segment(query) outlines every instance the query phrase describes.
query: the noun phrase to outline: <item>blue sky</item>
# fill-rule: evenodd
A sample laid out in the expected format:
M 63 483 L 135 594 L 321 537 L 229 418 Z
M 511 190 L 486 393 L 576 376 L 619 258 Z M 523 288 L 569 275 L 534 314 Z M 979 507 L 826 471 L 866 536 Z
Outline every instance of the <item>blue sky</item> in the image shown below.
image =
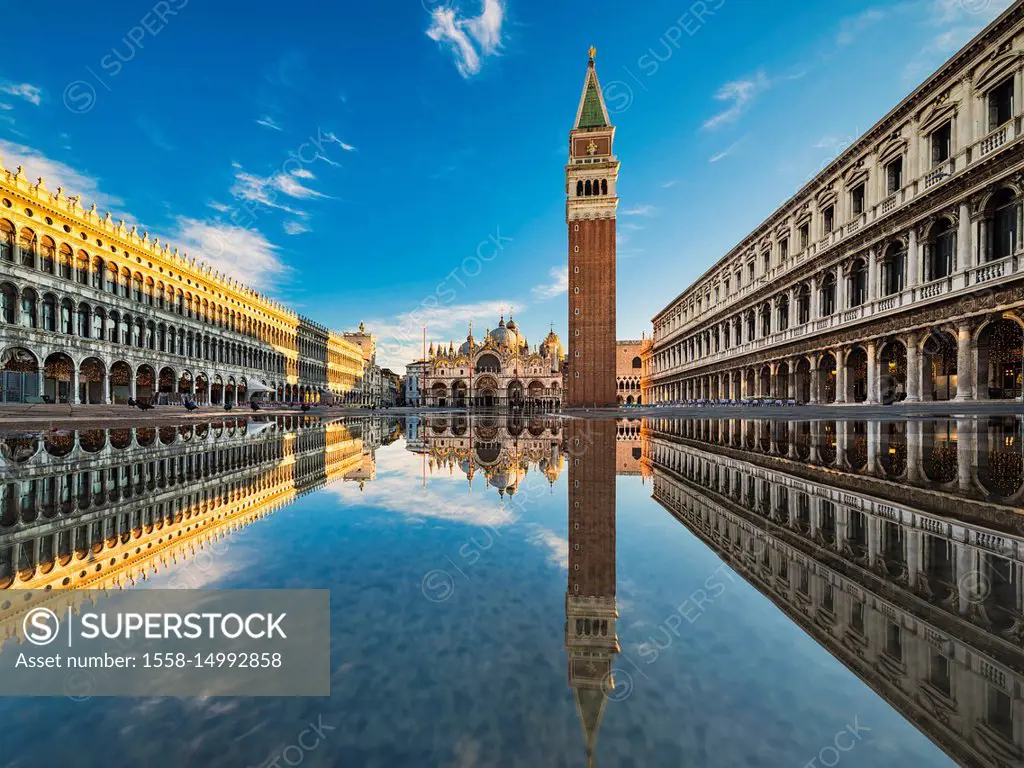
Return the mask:
M 1010 3 L 1006 0 L 899 0 L 895 2 L 734 0 L 554 3 L 531 0 L 381 0 L 377 3 L 319 2 L 283 6 L 277 2 L 115 1 L 66 8 L 44 25 L 30 4 L 7 7 L 6 55 L 0 66 L 0 158 L 69 191 L 244 280 L 332 328 L 347 329 L 363 321 L 379 335 L 382 362 L 399 367 L 418 351 L 423 321 L 433 339 L 463 339 L 470 318 L 480 332 L 510 306 L 531 342 L 540 341 L 551 323 L 564 335 L 566 308 L 564 173 L 567 139 L 583 83 L 588 45 L 598 46 L 598 69 L 616 125 L 620 175 L 618 336 L 639 339 L 653 315 Z

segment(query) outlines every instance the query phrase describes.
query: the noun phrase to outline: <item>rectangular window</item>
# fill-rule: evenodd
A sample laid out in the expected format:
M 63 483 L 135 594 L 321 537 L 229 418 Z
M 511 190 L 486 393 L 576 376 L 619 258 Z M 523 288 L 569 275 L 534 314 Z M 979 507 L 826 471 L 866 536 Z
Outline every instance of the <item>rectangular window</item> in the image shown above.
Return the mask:
M 763 267 L 763 272 L 766 276 L 770 271 L 771 267 L 771 263 L 770 252 L 765 252 L 762 257 Z
M 989 118 L 989 131 L 994 130 L 1009 121 L 1013 114 L 1013 77 L 1011 76 L 994 88 L 988 94 Z
M 865 195 L 865 184 L 862 183 L 854 188 L 851 193 L 852 212 L 854 216 L 859 216 L 864 213 L 866 196 Z
M 863 602 L 857 601 L 852 605 L 851 618 L 851 628 L 863 636 L 864 633 L 864 606 Z
M 801 250 L 805 250 L 809 244 L 809 225 L 804 223 L 799 229 L 800 246 Z
M 950 681 L 949 660 L 936 650 L 932 649 L 930 663 L 928 681 L 936 688 L 948 696 L 951 691 Z
M 897 192 L 902 188 L 903 164 L 903 160 L 901 156 L 886 165 L 886 194 L 891 195 Z
M 753 282 L 755 275 L 755 267 L 753 262 L 748 263 L 748 277 L 750 282 Z
M 988 690 L 987 710 L 985 720 L 987 725 L 1002 735 L 1009 741 L 1013 741 L 1013 731 L 1012 702 L 1009 696 L 1003 691 L 990 684 Z
M 781 263 L 785 263 L 788 258 L 789 253 L 789 249 L 788 238 L 783 238 L 780 242 L 779 246 L 780 260 Z
M 886 629 L 886 639 L 885 652 L 892 658 L 898 661 L 903 661 L 902 638 L 901 626 L 893 622 L 889 622 Z
M 951 156 L 951 120 L 932 133 L 930 137 L 932 160 L 933 167 L 945 162 Z
M 833 231 L 835 223 L 835 207 L 830 205 L 823 210 L 823 228 L 824 234 L 828 234 Z

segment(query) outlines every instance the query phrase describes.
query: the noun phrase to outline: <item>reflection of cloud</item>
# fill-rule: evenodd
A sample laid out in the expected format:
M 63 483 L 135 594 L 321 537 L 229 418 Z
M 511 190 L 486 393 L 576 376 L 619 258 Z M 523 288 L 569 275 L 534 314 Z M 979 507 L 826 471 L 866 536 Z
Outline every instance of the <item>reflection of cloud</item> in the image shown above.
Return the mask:
M 568 561 L 569 543 L 567 539 L 553 531 L 536 524 L 528 524 L 530 534 L 528 538 L 529 542 L 549 551 L 549 562 L 564 571 L 568 571 Z

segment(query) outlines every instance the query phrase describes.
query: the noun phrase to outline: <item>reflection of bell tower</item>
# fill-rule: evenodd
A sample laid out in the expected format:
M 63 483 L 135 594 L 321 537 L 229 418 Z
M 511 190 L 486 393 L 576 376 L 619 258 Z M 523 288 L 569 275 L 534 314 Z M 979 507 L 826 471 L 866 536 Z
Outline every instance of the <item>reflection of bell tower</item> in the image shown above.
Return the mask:
M 595 69 L 595 50 L 591 48 L 586 77 L 573 129 L 570 133 L 570 149 L 566 175 L 569 285 L 567 402 L 570 407 L 589 405 L 616 405 L 616 226 L 618 161 L 613 153 L 614 128 L 611 124 Z
M 615 470 L 616 426 L 614 422 L 595 422 L 573 419 L 566 428 L 569 460 L 569 564 L 566 609 L 565 643 L 568 655 L 569 681 L 574 693 L 583 728 L 589 764 L 594 763 L 594 752 L 607 695 L 614 686 L 612 673 L 614 657 L 619 651 L 616 630 L 615 509 Z

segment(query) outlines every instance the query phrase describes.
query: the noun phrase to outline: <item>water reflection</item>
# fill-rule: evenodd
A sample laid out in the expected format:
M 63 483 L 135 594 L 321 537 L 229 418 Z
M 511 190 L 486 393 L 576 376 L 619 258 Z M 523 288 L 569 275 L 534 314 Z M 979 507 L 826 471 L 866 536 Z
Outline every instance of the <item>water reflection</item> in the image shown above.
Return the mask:
M 1024 759 L 1024 587 L 1022 425 L 1013 419 L 926 419 L 907 422 L 716 419 L 603 421 L 454 415 L 327 422 L 312 417 L 236 418 L 178 426 L 0 435 L 0 642 L 16 633 L 26 607 L 14 598 L 14 589 L 128 588 L 160 571 L 185 588 L 205 586 L 177 576 L 190 558 L 223 555 L 210 544 L 339 479 L 351 483 L 333 497 L 351 501 L 367 483 L 387 486 L 393 509 L 440 524 L 438 510 L 416 508 L 416 484 L 436 491 L 417 497 L 449 505 L 469 525 L 481 525 L 479 489 L 511 525 L 528 495 L 540 488 L 565 526 L 565 536 L 547 519 L 546 542 L 564 549 L 564 615 L 536 619 L 558 628 L 568 676 L 557 685 L 574 703 L 579 727 L 561 762 L 661 764 L 647 759 L 646 721 L 656 714 L 671 717 L 679 682 L 669 665 L 629 673 L 630 643 L 644 617 L 623 586 L 621 531 L 658 508 L 616 509 L 618 479 L 646 492 L 693 535 L 952 758 L 970 765 L 1014 765 Z M 441 613 L 417 624 L 417 607 L 400 602 L 404 587 L 387 581 L 390 565 L 371 571 L 382 601 L 423 633 Z M 265 568 L 302 586 L 341 588 L 317 572 L 291 577 L 298 565 L 272 550 Z M 512 613 L 535 596 L 522 594 L 525 572 L 497 593 L 499 611 Z M 401 653 L 377 658 L 398 677 L 429 680 L 429 670 L 408 671 Z M 356 613 L 346 631 L 352 644 L 373 636 Z M 389 454 L 391 465 L 379 478 L 377 450 L 402 438 Z M 632 692 L 635 681 L 654 691 L 655 710 Z M 700 656 L 685 660 L 697 688 L 703 682 Z M 295 533 L 320 544 L 327 522 Z M 776 747 L 788 760 L 802 735 L 791 732 L 789 751 Z M 309 757 L 310 764 L 331 764 L 326 752 Z M 413 548 L 429 548 L 432 539 L 425 532 Z M 652 551 L 659 542 L 641 541 L 633 547 Z M 650 587 L 673 593 L 673 583 L 657 583 Z M 502 712 L 515 722 L 529 713 Z M 551 704 L 538 692 L 537 709 Z M 390 551 L 369 554 L 390 562 Z M 672 572 L 660 563 L 655 578 Z M 458 653 L 472 658 L 468 642 Z
M 72 430 L 52 430 L 42 434 L 13 434 L 0 437 L 0 589 L 110 588 L 130 585 L 152 573 L 193 556 L 211 542 L 271 513 L 300 495 L 339 479 L 362 480 L 372 475 L 373 450 L 400 435 L 398 422 L 366 419 L 355 425 L 325 422 L 309 417 L 284 417 L 256 420 L 241 418 L 173 427 Z M 0 639 L 13 634 L 15 622 L 3 620 L 9 605 L 0 604 Z
M 1018 765 L 1024 757 L 1024 711 L 1019 698 L 1024 686 L 1024 561 L 1021 426 L 1014 418 L 903 421 L 899 422 L 770 422 L 648 419 L 643 426 L 643 456 L 654 477 L 654 498 L 733 568 L 955 759 L 969 765 Z

